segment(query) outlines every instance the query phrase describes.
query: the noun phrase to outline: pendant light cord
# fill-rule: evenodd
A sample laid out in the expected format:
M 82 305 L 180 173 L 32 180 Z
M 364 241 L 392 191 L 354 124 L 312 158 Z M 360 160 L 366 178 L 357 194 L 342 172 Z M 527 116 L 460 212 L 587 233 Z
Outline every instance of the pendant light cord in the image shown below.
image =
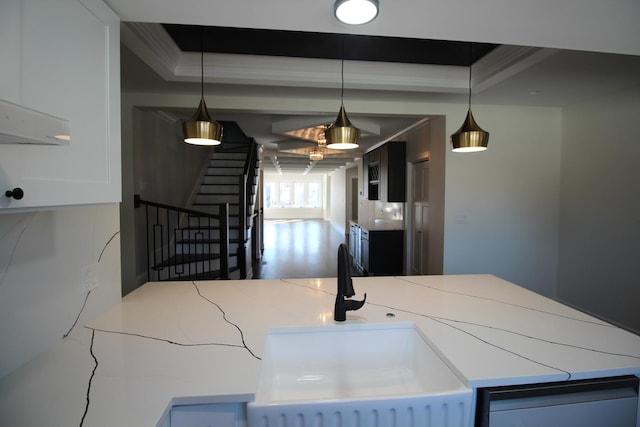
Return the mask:
M 341 65 L 341 105 L 343 105 L 344 85 L 344 64 L 345 48 L 344 35 L 342 38 L 342 53 L 341 58 L 342 56 Z
M 201 98 L 204 99 L 204 72 L 203 68 L 204 46 L 204 37 L 203 35 L 204 31 L 202 27 L 201 28 L 200 40 L 201 48 Z
M 469 46 L 469 90 L 468 99 L 469 111 L 471 108 L 471 85 L 472 65 L 472 44 L 470 41 Z

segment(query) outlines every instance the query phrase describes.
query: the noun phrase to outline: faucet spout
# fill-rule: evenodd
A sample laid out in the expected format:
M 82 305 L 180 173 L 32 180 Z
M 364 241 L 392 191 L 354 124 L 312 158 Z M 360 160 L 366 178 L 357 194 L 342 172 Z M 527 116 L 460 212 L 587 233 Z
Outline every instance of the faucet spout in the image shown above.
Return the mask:
M 360 309 L 364 304 L 366 300 L 366 292 L 364 295 L 364 299 L 360 301 L 356 300 L 346 299 L 355 295 L 355 294 L 349 268 L 349 259 L 347 246 L 344 244 L 340 244 L 338 251 L 338 266 L 337 289 L 334 311 L 334 321 L 346 321 L 346 311 L 354 311 Z

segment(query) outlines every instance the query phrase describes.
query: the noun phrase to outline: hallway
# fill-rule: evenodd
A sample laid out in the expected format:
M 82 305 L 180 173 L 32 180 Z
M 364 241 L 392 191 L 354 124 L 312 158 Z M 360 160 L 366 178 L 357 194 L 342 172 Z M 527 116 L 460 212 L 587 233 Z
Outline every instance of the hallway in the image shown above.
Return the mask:
M 346 236 L 341 234 L 334 229 L 329 221 L 318 219 L 282 219 L 280 220 L 264 220 L 264 250 L 262 258 L 258 266 L 254 266 L 254 279 L 305 278 L 336 277 L 337 273 L 337 251 L 340 243 L 346 243 Z

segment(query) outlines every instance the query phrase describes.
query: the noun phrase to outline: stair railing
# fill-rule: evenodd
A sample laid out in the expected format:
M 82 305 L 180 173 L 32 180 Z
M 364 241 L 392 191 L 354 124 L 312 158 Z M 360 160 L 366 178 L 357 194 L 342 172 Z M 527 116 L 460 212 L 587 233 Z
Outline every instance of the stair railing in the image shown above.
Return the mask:
M 139 195 L 134 195 L 134 208 L 145 206 L 144 215 L 146 241 L 147 281 L 186 280 L 229 279 L 229 214 L 228 203 L 220 203 L 218 215 L 177 207 L 141 199 Z M 193 221 L 197 222 L 197 231 L 192 231 Z M 218 230 L 219 238 L 213 240 L 212 236 Z M 219 273 L 215 268 L 215 263 L 219 258 Z M 219 244 L 219 257 L 216 253 L 215 246 Z
M 243 171 L 243 175 L 239 177 L 240 181 L 239 208 L 239 234 L 238 263 L 242 278 L 246 278 L 248 273 L 247 268 L 247 249 L 246 245 L 248 229 L 248 207 L 251 203 L 250 197 L 253 183 L 251 181 L 255 175 L 256 171 L 257 145 L 254 139 L 251 139 L 251 143 L 244 167 Z

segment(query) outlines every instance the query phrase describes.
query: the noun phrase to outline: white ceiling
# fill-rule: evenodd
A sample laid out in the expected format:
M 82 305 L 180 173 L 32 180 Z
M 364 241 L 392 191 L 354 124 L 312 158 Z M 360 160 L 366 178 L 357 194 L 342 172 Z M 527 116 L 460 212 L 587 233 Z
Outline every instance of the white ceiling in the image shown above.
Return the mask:
M 426 118 L 401 116 L 385 117 L 348 114 L 350 119 L 366 133 L 359 152 L 346 154 L 345 158 L 311 164 L 305 156 L 291 156 L 275 151 L 299 146 L 305 142 L 285 135 L 285 131 L 308 125 L 327 124 L 335 119 L 339 107 L 340 62 L 333 60 L 214 54 L 206 54 L 205 69 L 206 94 L 219 96 L 257 96 L 290 99 L 318 99 L 326 101 L 328 113 L 284 111 L 276 106 L 272 110 L 261 108 L 255 111 L 211 110 L 214 119 L 236 121 L 245 133 L 266 146 L 266 170 L 275 170 L 275 163 L 280 163 L 281 171 L 324 173 L 352 161 L 370 148 L 403 132 Z M 520 105 L 561 107 L 640 84 L 640 56 L 585 51 L 503 45 L 473 65 L 473 104 Z M 200 93 L 200 54 L 181 53 L 158 24 L 123 23 L 122 32 L 122 89 L 126 92 L 170 93 L 175 95 Z M 431 102 L 467 103 L 468 68 L 348 61 L 345 65 L 345 99 L 357 99 L 365 102 L 369 99 L 427 100 Z M 118 12 L 142 22 L 206 23 L 198 12 L 182 18 L 183 11 L 169 19 L 158 12 L 147 11 L 142 0 L 106 0 Z M 169 102 L 165 105 L 154 106 L 179 119 L 191 116 L 196 105 Z M 167 3 L 157 1 L 154 8 L 176 9 Z M 330 15 L 321 19 L 330 27 L 335 25 Z M 291 4 L 286 0 L 259 3 Z M 218 18 L 211 19 L 210 25 L 219 25 Z M 218 3 L 231 16 L 230 8 Z M 478 40 L 486 42 L 505 42 L 501 40 Z M 325 1 L 327 7 L 331 10 L 331 1 Z M 250 12 L 246 22 L 253 22 Z M 381 18 L 388 10 L 381 9 Z M 340 27 L 343 32 L 354 30 Z
M 637 22 L 640 15 L 640 2 L 633 0 L 482 0 L 380 0 L 380 13 L 372 23 L 359 26 L 350 26 L 339 23 L 333 16 L 333 0 L 271 0 L 267 1 L 247 0 L 104 0 L 124 22 L 154 22 L 229 27 L 274 29 L 328 33 L 343 33 L 426 39 L 480 42 L 634 55 L 640 55 L 640 27 Z

